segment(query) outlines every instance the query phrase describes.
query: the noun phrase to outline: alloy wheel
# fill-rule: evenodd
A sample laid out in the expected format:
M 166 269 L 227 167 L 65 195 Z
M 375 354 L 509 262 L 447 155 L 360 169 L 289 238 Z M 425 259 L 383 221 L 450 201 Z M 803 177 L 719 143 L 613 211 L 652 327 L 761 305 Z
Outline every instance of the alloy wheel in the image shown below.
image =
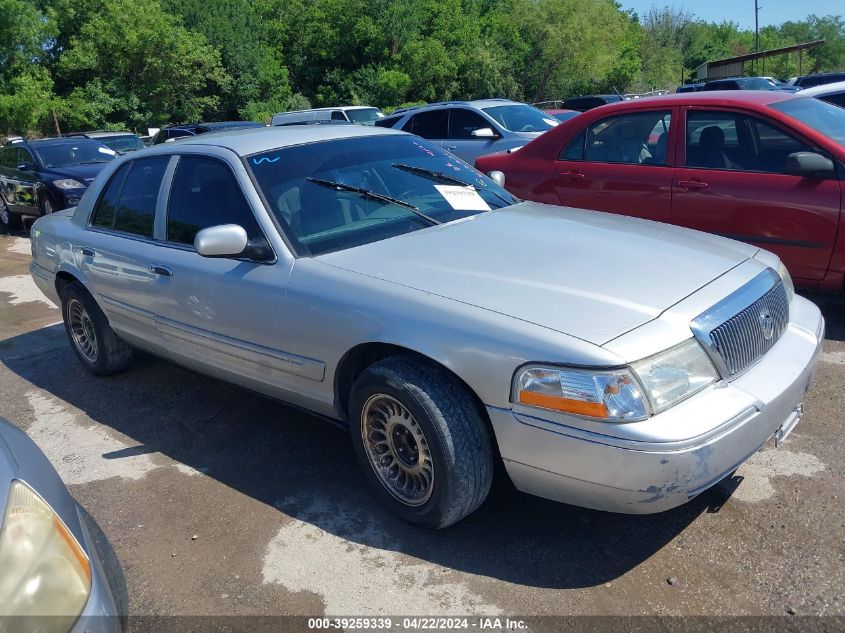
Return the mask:
M 69 301 L 67 307 L 68 323 L 72 338 L 75 346 L 84 359 L 90 363 L 96 363 L 98 355 L 98 349 L 96 336 L 93 322 L 82 303 L 78 300 L 74 298 Z

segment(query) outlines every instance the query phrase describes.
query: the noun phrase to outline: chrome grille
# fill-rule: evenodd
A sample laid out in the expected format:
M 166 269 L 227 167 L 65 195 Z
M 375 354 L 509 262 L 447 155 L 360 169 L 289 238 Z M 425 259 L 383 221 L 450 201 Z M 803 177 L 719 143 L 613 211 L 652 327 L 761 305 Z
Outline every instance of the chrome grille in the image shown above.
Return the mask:
M 708 352 L 723 377 L 730 378 L 738 375 L 758 361 L 779 339 L 789 324 L 789 305 L 785 289 L 779 276 L 772 270 L 767 270 L 724 300 L 694 320 L 691 325 L 693 331 Z

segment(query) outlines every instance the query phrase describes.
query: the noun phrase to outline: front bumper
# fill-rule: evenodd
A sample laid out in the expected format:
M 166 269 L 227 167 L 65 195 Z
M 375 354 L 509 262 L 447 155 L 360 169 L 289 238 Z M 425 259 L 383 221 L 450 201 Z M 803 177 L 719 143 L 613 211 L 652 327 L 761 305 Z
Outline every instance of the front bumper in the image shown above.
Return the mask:
M 660 431 L 653 437 L 626 438 L 620 425 L 608 424 L 598 433 L 595 424 L 583 424 L 578 418 L 519 407 L 508 409 L 487 407 L 506 470 L 519 490 L 549 499 L 600 510 L 636 514 L 656 513 L 681 505 L 729 475 L 776 434 L 787 435 L 799 420 L 803 397 L 809 387 L 821 353 L 825 323 L 817 307 L 797 296 L 792 303 L 790 324 L 778 343 L 752 368 L 730 383 L 722 382 L 641 424 Z M 691 438 L 678 434 L 685 426 L 702 429 L 702 417 L 706 418 L 708 431 Z

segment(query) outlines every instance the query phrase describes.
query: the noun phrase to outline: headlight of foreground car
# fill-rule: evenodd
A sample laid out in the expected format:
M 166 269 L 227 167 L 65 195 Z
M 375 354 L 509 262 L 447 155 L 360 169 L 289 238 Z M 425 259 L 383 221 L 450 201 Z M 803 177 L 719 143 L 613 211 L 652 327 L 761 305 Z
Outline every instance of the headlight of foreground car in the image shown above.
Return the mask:
M 21 481 L 14 480 L 10 488 L 8 501 L 0 533 L 0 616 L 28 616 L 33 629 L 46 632 L 59 631 L 66 632 L 84 608 L 91 590 L 91 567 L 87 556 L 65 524 L 36 492 Z
M 514 401 L 521 404 L 614 422 L 627 422 L 644 420 L 653 414 L 659 413 L 702 390 L 719 379 L 718 373 L 702 348 L 693 338 L 670 349 L 632 364 L 631 369 L 596 370 L 542 366 L 527 366 L 517 372 L 514 385 Z
M 791 303 L 795 293 L 793 281 L 790 274 L 782 262 L 778 266 L 778 273 L 782 280 L 786 293 L 788 303 Z
M 76 180 L 72 179 L 61 179 L 52 181 L 54 185 L 60 189 L 66 190 L 69 189 L 76 189 L 85 188 L 85 185 Z

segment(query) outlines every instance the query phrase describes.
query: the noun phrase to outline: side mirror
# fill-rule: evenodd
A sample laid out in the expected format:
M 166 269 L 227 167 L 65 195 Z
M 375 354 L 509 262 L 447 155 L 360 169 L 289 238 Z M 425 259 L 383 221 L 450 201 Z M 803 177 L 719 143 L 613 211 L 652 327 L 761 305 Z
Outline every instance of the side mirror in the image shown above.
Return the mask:
M 474 130 L 470 133 L 472 137 L 477 138 L 499 138 L 499 134 L 489 127 L 485 127 Z
M 25 163 L 18 164 L 16 167 L 17 170 L 22 171 L 32 171 L 35 169 L 35 165 L 33 163 L 27 162 L 23 162 Z
M 487 173 L 491 180 L 501 187 L 505 187 L 505 175 L 503 172 L 496 170 Z
M 198 254 L 205 257 L 233 257 L 241 255 L 247 246 L 249 237 L 243 227 L 235 224 L 226 224 L 206 228 L 199 231 L 195 237 L 194 246 Z
M 786 171 L 791 174 L 811 178 L 826 178 L 832 176 L 835 172 L 834 164 L 832 160 L 816 152 L 796 152 L 789 155 L 786 162 Z

